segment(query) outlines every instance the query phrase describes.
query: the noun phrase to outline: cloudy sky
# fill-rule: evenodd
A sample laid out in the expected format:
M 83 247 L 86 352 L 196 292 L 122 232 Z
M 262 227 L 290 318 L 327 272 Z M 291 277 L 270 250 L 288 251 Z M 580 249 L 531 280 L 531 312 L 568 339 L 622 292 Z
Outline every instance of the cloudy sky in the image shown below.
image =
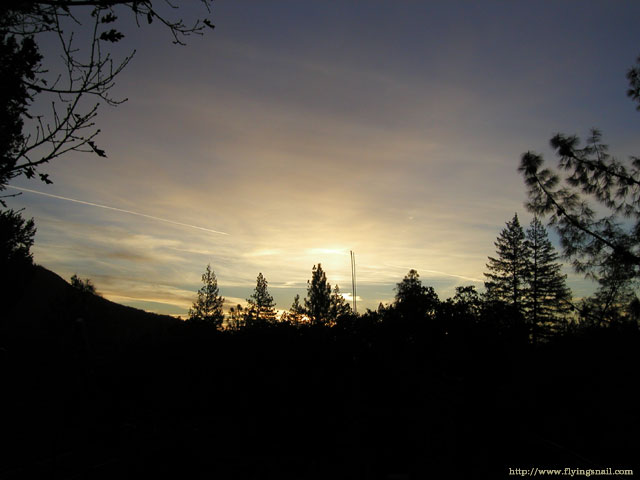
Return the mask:
M 621 158 L 640 153 L 639 116 L 627 96 L 625 73 L 640 53 L 640 3 L 617 1 L 516 1 L 512 2 L 264 1 L 215 2 L 212 18 L 216 30 L 190 39 L 186 47 L 173 45 L 167 31 L 156 24 L 139 28 L 123 23 L 126 36 L 116 51 L 117 56 L 136 48 L 134 60 L 118 79 L 113 95 L 130 99 L 118 108 L 101 108 L 99 144 L 109 156 L 69 155 L 47 166 L 53 186 L 17 178 L 13 187 L 30 189 L 8 203 L 36 220 L 35 261 L 68 279 L 73 274 L 91 278 L 105 298 L 157 312 L 184 315 L 193 300 L 206 264 L 212 264 L 223 295 L 234 303 L 250 296 L 259 272 L 264 273 L 279 308 L 288 309 L 296 292 L 304 297 L 313 264 L 321 263 L 330 282 L 350 292 L 350 249 L 356 253 L 360 306 L 372 308 L 393 298 L 393 288 L 412 267 L 444 298 L 452 295 L 456 286 L 474 284 L 481 288 L 487 257 L 495 253 L 494 239 L 516 211 L 526 226 L 531 217 L 524 209 L 525 187 L 517 171 L 520 154 L 532 149 L 553 160 L 547 141 L 557 131 L 585 136 L 591 127 L 601 127 L 613 153 Z M 567 270 L 576 296 L 588 293 L 590 285 Z M 180 2 L 185 16 L 201 12 L 197 2 Z

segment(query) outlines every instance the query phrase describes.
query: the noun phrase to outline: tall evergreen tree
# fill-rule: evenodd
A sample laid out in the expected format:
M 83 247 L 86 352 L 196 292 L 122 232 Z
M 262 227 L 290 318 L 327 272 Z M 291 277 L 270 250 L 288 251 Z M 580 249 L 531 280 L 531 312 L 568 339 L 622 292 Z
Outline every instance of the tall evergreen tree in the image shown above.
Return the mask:
M 259 273 L 257 278 L 256 285 L 254 292 L 247 301 L 249 304 L 249 309 L 246 316 L 247 324 L 262 323 L 274 323 L 276 318 L 276 313 L 274 309 L 275 304 L 272 297 L 268 292 L 268 282 L 261 272 Z
M 211 269 L 210 265 L 207 265 L 205 273 L 202 276 L 203 287 L 198 291 L 196 300 L 188 313 L 188 319 L 191 321 L 201 321 L 209 323 L 217 328 L 221 328 L 224 317 L 223 310 L 224 298 L 219 295 L 219 291 L 215 274 Z
M 570 310 L 571 293 L 566 284 L 566 276 L 561 273 L 561 264 L 557 263 L 558 255 L 548 237 L 546 229 L 537 217 L 534 217 L 526 233 L 528 250 L 527 267 L 528 272 L 527 279 L 528 286 L 525 304 L 527 318 L 529 322 L 533 341 L 536 342 L 540 336 L 558 329 L 562 320 Z
M 508 304 L 522 313 L 524 308 L 528 265 L 528 249 L 525 239 L 525 234 L 519 222 L 517 213 L 500 233 L 495 243 L 497 258 L 490 257 L 487 266 L 489 273 L 483 274 L 489 279 L 485 283 L 488 301 L 498 301 Z
M 331 286 L 327 281 L 325 273 L 319 263 L 316 268 L 314 264 L 312 271 L 312 279 L 307 282 L 307 296 L 304 301 L 306 312 L 310 318 L 312 324 L 323 324 L 328 321 L 331 302 Z

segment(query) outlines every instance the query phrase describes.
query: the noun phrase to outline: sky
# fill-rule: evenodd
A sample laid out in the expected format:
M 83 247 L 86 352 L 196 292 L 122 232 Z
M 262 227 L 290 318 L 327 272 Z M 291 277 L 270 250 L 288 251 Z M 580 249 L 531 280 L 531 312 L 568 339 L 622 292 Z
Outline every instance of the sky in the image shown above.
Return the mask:
M 113 49 L 117 59 L 135 49 L 135 58 L 119 76 L 112 95 L 129 100 L 116 108 L 102 106 L 96 122 L 101 131 L 97 141 L 109 157 L 71 153 L 42 169 L 52 177 L 52 186 L 19 177 L 11 185 L 23 193 L 7 202 L 36 221 L 35 261 L 68 279 L 74 274 L 90 279 L 107 299 L 151 311 L 185 316 L 197 293 L 206 264 L 211 264 L 228 305 L 245 302 L 254 289 L 258 272 L 265 276 L 279 309 L 288 309 L 297 293 L 304 298 L 313 265 L 321 263 L 329 281 L 351 299 L 350 250 L 356 253 L 359 310 L 393 301 L 395 286 L 412 267 L 444 299 L 453 295 L 456 286 L 475 285 L 482 290 L 488 255 L 495 255 L 494 240 L 516 212 L 525 226 L 532 218 L 525 208 L 526 188 L 517 170 L 521 154 L 531 149 L 555 164 L 548 142 L 556 132 L 586 136 L 593 126 L 601 129 L 612 153 L 622 159 L 640 152 L 639 115 L 626 95 L 626 73 L 640 53 L 640 3 L 617 1 L 533 1 L 510 2 L 310 1 L 256 1 L 214 2 L 211 18 L 216 30 L 188 39 L 187 46 L 173 45 L 168 31 L 156 23 L 138 27 L 124 16 L 120 25 L 126 38 Z M 589 295 L 594 285 L 566 269 L 575 297 Z M 187 18 L 204 12 L 197 1 L 181 2 L 179 12 Z

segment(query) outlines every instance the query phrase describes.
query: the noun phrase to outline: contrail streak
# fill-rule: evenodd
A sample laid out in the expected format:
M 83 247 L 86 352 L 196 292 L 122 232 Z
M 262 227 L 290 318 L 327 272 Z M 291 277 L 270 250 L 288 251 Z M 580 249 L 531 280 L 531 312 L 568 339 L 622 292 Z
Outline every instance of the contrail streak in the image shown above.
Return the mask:
M 474 282 L 481 283 L 485 281 L 478 279 L 470 277 L 454 274 L 444 272 L 440 271 L 425 269 L 420 269 L 421 272 L 425 272 L 438 274 L 446 276 L 458 278 Z M 388 266 L 396 268 L 407 269 L 412 269 L 409 267 L 404 267 L 396 265 L 386 264 Z
M 224 232 L 175 221 L 141 213 L 100 204 L 74 199 L 57 195 L 42 192 L 25 188 L 6 185 L 6 187 L 21 191 L 76 203 L 100 208 L 134 215 L 142 217 L 175 225 L 187 227 L 221 235 L 231 235 L 228 233 Z

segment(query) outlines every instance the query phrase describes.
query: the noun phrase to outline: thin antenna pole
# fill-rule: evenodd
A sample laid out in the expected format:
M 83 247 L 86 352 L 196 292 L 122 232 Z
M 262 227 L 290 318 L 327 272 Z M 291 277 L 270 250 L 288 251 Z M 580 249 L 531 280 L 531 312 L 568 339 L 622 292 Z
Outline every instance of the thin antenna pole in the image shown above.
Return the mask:
M 355 255 L 353 251 L 350 251 L 351 259 L 351 266 L 352 282 L 353 304 L 353 310 L 357 315 L 357 302 L 356 298 L 357 294 L 356 287 L 356 274 Z
M 353 251 L 350 251 L 350 264 L 351 268 L 352 286 L 352 302 L 354 310 L 355 312 L 355 291 L 354 280 L 353 259 Z
M 355 252 L 354 254 L 354 313 L 357 314 L 357 276 L 356 271 Z

